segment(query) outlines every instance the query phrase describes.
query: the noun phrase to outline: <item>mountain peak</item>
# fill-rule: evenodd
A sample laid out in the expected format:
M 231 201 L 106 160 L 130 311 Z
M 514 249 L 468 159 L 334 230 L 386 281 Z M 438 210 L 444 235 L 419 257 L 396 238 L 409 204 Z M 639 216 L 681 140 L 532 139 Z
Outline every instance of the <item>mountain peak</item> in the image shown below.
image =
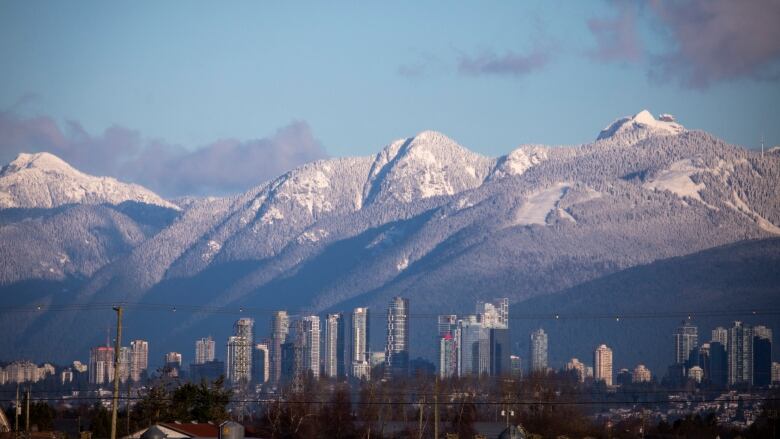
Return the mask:
M 672 135 L 682 133 L 685 129 L 683 126 L 675 121 L 673 116 L 666 114 L 661 114 L 657 120 L 646 108 L 632 116 L 628 116 L 618 119 L 600 132 L 597 138 L 599 140 L 612 139 L 631 144 L 648 137 L 658 135 Z
M 68 204 L 99 204 L 103 203 L 118 204 L 127 201 L 134 201 L 178 210 L 179 208 L 149 190 L 138 185 L 125 183 L 109 177 L 97 177 L 82 173 L 54 154 L 42 152 L 40 153 L 21 153 L 10 163 L 0 171 L 0 208 L 50 208 Z
M 477 155 L 477 154 L 462 146 L 445 134 L 438 131 L 430 130 L 424 130 L 411 137 L 398 140 L 385 147 L 382 152 L 386 153 L 392 159 L 399 155 L 410 155 L 414 156 L 422 150 L 428 151 L 435 154 L 453 152 Z
M 404 202 L 442 195 L 450 195 L 477 186 L 483 182 L 494 163 L 493 159 L 474 153 L 440 132 L 429 130 L 425 130 L 412 137 L 395 141 L 384 148 L 375 157 L 364 192 L 364 197 L 368 203 L 379 201 L 396 200 Z
M 47 152 L 41 152 L 39 153 L 19 153 L 16 158 L 3 170 L 3 175 L 10 172 L 16 172 L 22 169 L 29 168 L 35 168 L 54 171 L 65 172 L 79 172 L 63 160 L 55 155 Z

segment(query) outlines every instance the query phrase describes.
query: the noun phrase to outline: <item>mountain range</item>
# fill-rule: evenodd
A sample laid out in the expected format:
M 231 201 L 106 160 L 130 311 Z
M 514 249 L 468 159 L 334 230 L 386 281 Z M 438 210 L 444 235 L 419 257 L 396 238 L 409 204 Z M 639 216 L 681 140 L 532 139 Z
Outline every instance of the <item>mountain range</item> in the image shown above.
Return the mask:
M 627 347 L 616 353 L 616 366 L 629 367 L 642 360 L 656 369 L 669 362 L 657 351 L 628 349 L 641 340 L 649 347 L 671 346 L 671 322 L 650 320 L 624 325 L 620 331 L 589 320 L 533 321 L 521 318 L 527 310 L 538 314 L 627 312 L 644 303 L 661 313 L 681 310 L 734 309 L 737 304 L 771 306 L 778 296 L 778 239 L 780 232 L 780 151 L 760 153 L 729 144 L 705 132 L 688 130 L 665 114 L 658 119 L 644 111 L 608 125 L 592 143 L 574 146 L 524 145 L 497 159 L 474 153 L 439 132 L 427 131 L 390 143 L 373 156 L 330 159 L 309 163 L 233 197 L 165 199 L 142 187 L 84 174 L 49 153 L 23 154 L 0 171 L 0 305 L 10 310 L 0 320 L 0 360 L 27 357 L 40 361 L 85 360 L 90 346 L 103 342 L 114 316 L 107 304 L 120 302 L 170 305 L 127 310 L 127 337 L 151 339 L 152 360 L 170 350 L 183 351 L 186 363 L 195 339 L 210 334 L 224 341 L 238 315 L 255 316 L 258 336 L 267 335 L 271 309 L 323 313 L 367 305 L 373 309 L 372 349 L 382 350 L 385 305 L 393 295 L 409 296 L 412 310 L 412 355 L 433 358 L 436 313 L 473 313 L 475 301 L 509 296 L 514 319 L 511 324 L 517 352 L 525 357 L 531 325 L 550 326 L 553 361 L 565 362 L 572 353 L 605 342 Z M 767 316 L 767 324 L 777 323 L 777 316 Z M 725 317 L 717 324 L 728 325 L 732 317 Z

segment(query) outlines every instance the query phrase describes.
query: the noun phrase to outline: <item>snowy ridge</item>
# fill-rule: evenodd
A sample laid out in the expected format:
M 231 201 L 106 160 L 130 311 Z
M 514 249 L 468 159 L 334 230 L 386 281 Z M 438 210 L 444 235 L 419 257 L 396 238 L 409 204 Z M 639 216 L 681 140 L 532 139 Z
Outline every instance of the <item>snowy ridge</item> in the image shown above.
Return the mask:
M 617 120 L 600 132 L 596 140 L 613 140 L 628 144 L 632 144 L 644 139 L 652 136 L 673 135 L 682 133 L 685 129 L 682 125 L 674 121 L 673 116 L 666 114 L 661 116 L 660 120 L 655 118 L 648 110 L 644 110 L 632 116 L 627 116 Z
M 472 309 L 476 293 L 510 298 L 515 303 L 533 297 L 555 293 L 621 269 L 749 239 L 775 238 L 780 233 L 780 196 L 776 192 L 780 155 L 756 152 L 728 144 L 700 130 L 671 135 L 674 131 L 658 128 L 652 116 L 638 114 L 613 132 L 649 135 L 635 146 L 619 136 L 578 147 L 563 148 L 524 145 L 497 160 L 471 152 L 440 133 L 429 131 L 388 144 L 374 156 L 331 159 L 305 164 L 238 196 L 181 202 L 181 215 L 164 209 L 171 218 L 148 224 L 133 210 L 106 205 L 66 205 L 58 213 L 4 211 L 7 223 L 0 227 L 0 281 L 6 300 L 0 307 L 24 294 L 25 303 L 44 303 L 55 291 L 41 291 L 40 296 L 12 284 L 18 280 L 77 279 L 70 294 L 83 303 L 137 300 L 152 303 L 198 301 L 206 306 L 261 306 L 264 309 L 312 309 L 312 312 L 346 309 L 356 303 L 383 308 L 392 295 L 413 296 L 415 309 L 432 314 L 454 309 Z M 10 321 L 0 321 L 0 329 L 11 335 L 0 342 L 0 352 L 26 352 L 23 348 L 62 356 L 62 345 L 86 351 L 95 342 L 94 330 L 76 323 L 83 315 L 62 312 L 24 332 Z M 167 348 L 177 340 L 195 338 L 195 331 L 214 323 L 209 315 L 152 322 L 155 333 L 177 334 L 160 346 Z M 66 163 L 43 156 L 36 179 L 75 179 Z M 29 185 L 28 164 L 18 161 L 0 172 L 0 179 L 17 178 L 19 184 Z M 674 123 L 668 115 L 658 122 L 662 128 Z M 62 333 L 61 327 L 73 327 L 73 332 Z
M 443 134 L 433 131 L 424 131 L 409 139 L 393 142 L 377 154 L 364 189 L 364 197 L 365 203 L 400 201 L 406 203 L 435 196 L 452 195 L 481 185 L 487 177 L 496 160 L 471 152 Z
M 163 199 L 151 191 L 136 184 L 123 183 L 111 177 L 97 177 L 85 174 L 75 169 L 64 161 L 52 154 L 46 152 L 34 154 L 22 153 L 0 172 L 0 208 L 52 208 L 67 204 L 119 204 L 126 201 L 132 201 L 179 210 L 177 206 Z
M 499 178 L 511 176 L 519 176 L 532 167 L 539 164 L 548 158 L 548 151 L 546 147 L 540 146 L 529 146 L 524 145 L 514 150 L 509 154 L 499 159 L 495 168 L 491 176 L 493 178 Z

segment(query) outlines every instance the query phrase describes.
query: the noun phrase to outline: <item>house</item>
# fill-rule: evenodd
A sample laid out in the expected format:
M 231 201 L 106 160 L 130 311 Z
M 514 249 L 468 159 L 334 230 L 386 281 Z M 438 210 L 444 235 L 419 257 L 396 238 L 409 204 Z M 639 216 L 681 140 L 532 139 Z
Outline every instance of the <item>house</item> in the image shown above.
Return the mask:
M 214 439 L 219 437 L 219 426 L 212 423 L 198 423 L 194 422 L 188 423 L 179 421 L 170 423 L 160 423 L 150 427 L 139 430 L 122 439 L 140 439 L 144 433 L 151 428 L 155 427 L 163 433 L 167 439 L 183 439 L 206 438 Z

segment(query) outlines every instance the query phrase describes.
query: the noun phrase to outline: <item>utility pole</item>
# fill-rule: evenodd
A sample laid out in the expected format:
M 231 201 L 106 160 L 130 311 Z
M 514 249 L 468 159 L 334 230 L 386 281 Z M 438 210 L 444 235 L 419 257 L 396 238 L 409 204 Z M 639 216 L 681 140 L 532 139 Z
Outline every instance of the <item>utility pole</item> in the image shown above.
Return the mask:
M 434 389 L 434 438 L 437 439 L 439 438 L 439 418 L 438 395 L 438 376 L 439 375 L 435 376 Z
M 514 411 L 509 409 L 507 406 L 505 409 L 501 411 L 501 415 L 504 416 L 505 416 L 506 424 L 506 428 L 509 428 L 509 420 L 510 416 L 514 416 Z
M 129 437 L 131 433 L 130 430 L 130 411 L 131 383 L 130 385 L 131 380 L 129 378 L 127 381 L 127 389 L 126 412 L 126 428 L 127 434 Z
M 418 432 L 418 439 L 422 439 L 423 435 L 423 415 L 424 403 L 425 399 L 424 398 L 420 400 L 419 407 L 419 411 Z
M 31 388 L 29 385 L 28 387 L 26 405 L 25 427 L 26 435 L 29 439 L 30 431 L 30 406 Z
M 19 428 L 19 417 L 21 414 L 21 410 L 19 390 L 19 384 L 17 383 L 16 399 L 15 410 L 15 436 L 18 436 Z
M 122 316 L 123 310 L 121 306 L 119 306 L 112 309 L 117 312 L 117 333 L 114 348 L 114 386 L 112 406 L 111 434 L 110 439 L 116 439 L 117 425 L 117 414 L 119 394 L 119 382 L 120 384 L 119 375 L 119 365 L 121 341 L 122 329 Z

